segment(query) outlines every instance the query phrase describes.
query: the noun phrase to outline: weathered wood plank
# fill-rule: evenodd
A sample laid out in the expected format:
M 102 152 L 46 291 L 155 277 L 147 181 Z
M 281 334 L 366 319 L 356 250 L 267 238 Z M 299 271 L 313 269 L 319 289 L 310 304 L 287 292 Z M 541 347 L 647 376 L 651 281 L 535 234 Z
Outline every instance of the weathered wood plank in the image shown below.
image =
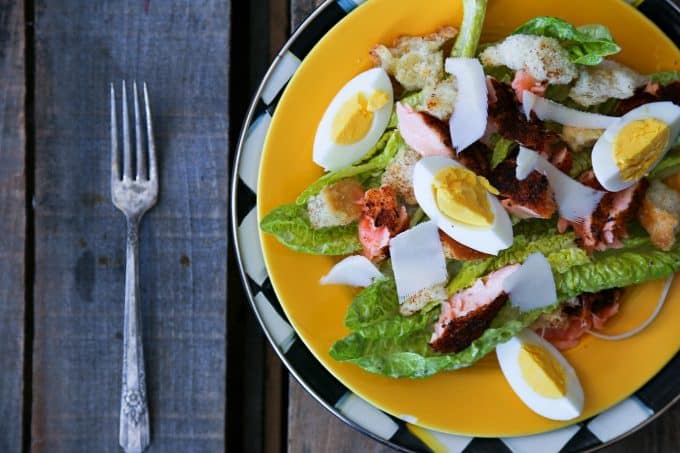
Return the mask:
M 291 12 L 290 18 L 291 20 L 292 30 L 296 29 L 302 22 L 318 5 L 322 4 L 324 0 L 291 0 L 290 4 Z
M 35 12 L 36 95 L 35 282 L 35 321 L 32 432 L 32 451 L 81 451 L 118 452 L 118 423 L 122 346 L 124 218 L 109 202 L 109 82 L 135 79 L 148 81 L 161 171 L 159 204 L 144 217 L 140 234 L 141 298 L 148 392 L 151 417 L 151 452 L 223 451 L 224 447 L 225 388 L 226 208 L 227 192 L 229 24 L 230 4 L 229 0 L 153 1 L 145 13 L 144 2 L 116 0 L 100 2 L 36 0 Z
M 21 451 L 22 441 L 23 403 L 24 332 L 25 295 L 24 290 L 24 269 L 26 217 L 25 182 L 25 117 L 24 112 L 25 86 L 24 54 L 25 50 L 24 1 L 1 0 L 0 5 L 0 78 L 2 85 L 0 96 L 0 154 L 2 161 L 0 168 L 0 451 L 7 452 Z
M 612 446 L 602 450 L 603 453 L 655 452 L 676 452 L 680 451 L 680 433 L 678 429 L 680 425 L 680 405 L 676 405 L 658 419 L 654 421 L 648 426 Z
M 392 452 L 393 450 L 354 430 L 325 409 L 304 390 L 292 377 L 289 386 L 289 402 L 288 449 L 289 453 L 310 452 L 323 452 L 327 451 L 348 452 L 384 453 Z

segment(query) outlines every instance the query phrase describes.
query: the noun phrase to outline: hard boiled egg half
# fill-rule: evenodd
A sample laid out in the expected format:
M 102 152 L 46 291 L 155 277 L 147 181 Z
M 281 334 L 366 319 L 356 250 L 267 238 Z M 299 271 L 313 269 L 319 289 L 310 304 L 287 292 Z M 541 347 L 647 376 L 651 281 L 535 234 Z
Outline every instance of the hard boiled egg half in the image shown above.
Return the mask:
M 494 255 L 512 245 L 513 235 L 511 222 L 507 213 L 498 200 L 493 194 L 497 192 L 486 179 L 477 175 L 453 159 L 440 156 L 422 158 L 414 167 L 413 180 L 415 196 L 420 206 L 429 218 L 434 221 L 443 232 L 461 244 L 482 252 Z
M 393 106 L 393 89 L 387 72 L 381 68 L 375 68 L 362 73 L 351 80 L 337 93 L 324 114 L 316 132 L 313 150 L 313 161 L 329 171 L 339 170 L 350 165 L 365 156 L 378 141 L 388 125 Z
M 496 346 L 496 353 L 502 371 L 513 390 L 524 403 L 533 411 L 544 417 L 555 420 L 568 420 L 578 417 L 583 410 L 584 398 L 582 387 L 574 370 L 564 357 L 556 348 L 532 331 L 525 329 L 507 342 Z
M 670 102 L 656 102 L 643 105 L 631 111 L 607 128 L 593 148 L 592 159 L 594 173 L 601 185 L 609 191 L 616 192 L 631 186 L 648 174 L 665 155 L 680 134 L 680 107 Z

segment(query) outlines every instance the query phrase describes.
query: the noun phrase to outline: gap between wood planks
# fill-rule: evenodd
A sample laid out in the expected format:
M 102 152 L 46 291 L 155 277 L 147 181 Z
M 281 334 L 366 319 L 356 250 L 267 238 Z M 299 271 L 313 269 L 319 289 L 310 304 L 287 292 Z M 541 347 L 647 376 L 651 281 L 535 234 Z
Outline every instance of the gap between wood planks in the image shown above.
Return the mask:
M 23 408 L 22 412 L 23 430 L 22 436 L 23 452 L 31 451 L 32 393 L 34 314 L 33 297 L 35 258 L 35 233 L 33 199 L 34 195 L 35 141 L 34 112 L 35 112 L 34 93 L 35 82 L 34 77 L 35 62 L 34 35 L 34 7 L 33 0 L 24 0 L 25 48 L 25 59 L 24 63 L 26 92 L 24 101 L 25 127 L 25 210 L 26 220 L 24 270 L 24 292 L 25 296 L 24 333 L 23 390 Z
M 288 375 L 277 355 L 266 340 L 243 291 L 232 248 L 229 254 L 228 306 L 227 353 L 229 358 L 227 376 L 227 450 L 236 452 L 245 451 L 256 453 L 278 453 L 286 450 L 287 440 L 287 425 Z M 233 12 L 231 61 L 235 63 L 231 68 L 230 87 L 232 97 L 230 108 L 231 125 L 230 140 L 232 150 L 237 144 L 241 126 L 251 99 L 269 65 L 289 35 L 289 17 L 290 5 L 288 0 L 253 0 L 249 2 L 232 2 Z M 229 160 L 233 166 L 233 154 Z

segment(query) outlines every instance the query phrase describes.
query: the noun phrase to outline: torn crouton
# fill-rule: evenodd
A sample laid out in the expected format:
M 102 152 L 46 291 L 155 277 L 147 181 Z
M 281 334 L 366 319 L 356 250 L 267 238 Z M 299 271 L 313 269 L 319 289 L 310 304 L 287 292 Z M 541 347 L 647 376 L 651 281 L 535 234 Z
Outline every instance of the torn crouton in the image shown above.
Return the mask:
M 393 47 L 387 47 L 383 45 L 376 45 L 371 52 L 371 56 L 376 65 L 381 66 L 403 86 L 405 90 L 409 91 L 421 89 L 427 86 L 433 86 L 443 78 L 444 55 L 442 48 L 456 36 L 457 30 L 452 27 L 443 27 L 434 33 L 424 36 L 404 36 L 397 39 Z
M 602 103 L 611 98 L 624 99 L 630 98 L 635 93 L 635 89 L 645 84 L 647 79 L 631 69 L 612 60 L 605 60 L 596 66 L 580 66 L 578 79 L 570 91 L 569 97 L 581 105 L 588 107 Z
M 680 195 L 663 183 L 659 181 L 652 181 L 643 202 L 639 214 L 639 219 L 642 225 L 650 235 L 653 244 L 656 247 L 666 251 L 672 248 L 675 242 L 675 238 L 680 226 Z
M 582 151 L 589 148 L 592 148 L 604 132 L 604 129 L 588 129 L 564 125 L 560 134 L 562 138 L 569 146 L 569 147 L 575 151 Z
M 351 178 L 347 178 L 326 187 L 317 195 L 310 197 L 308 201 L 307 207 L 311 225 L 315 228 L 319 228 L 346 225 L 354 221 L 358 220 L 361 214 L 361 207 L 360 202 L 364 193 L 362 185 L 355 179 Z
M 486 48 L 479 57 L 484 66 L 505 66 L 516 71 L 523 70 L 536 80 L 542 82 L 546 81 L 552 84 L 569 84 L 577 75 L 577 70 L 575 64 L 571 62 L 568 51 L 562 47 L 559 41 L 550 37 L 518 34 L 510 36 L 501 42 Z
M 413 179 L 413 171 L 416 164 L 421 157 L 419 153 L 409 148 L 406 148 L 401 150 L 387 166 L 381 178 L 381 185 L 390 187 L 402 198 L 406 204 L 411 205 L 418 204 L 414 194 Z

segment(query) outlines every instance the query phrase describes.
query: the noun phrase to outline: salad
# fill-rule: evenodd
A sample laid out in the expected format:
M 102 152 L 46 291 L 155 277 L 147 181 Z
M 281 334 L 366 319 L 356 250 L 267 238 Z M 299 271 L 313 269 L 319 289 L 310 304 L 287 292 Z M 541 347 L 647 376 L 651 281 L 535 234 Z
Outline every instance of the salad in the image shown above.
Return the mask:
M 418 378 L 467 367 L 494 351 L 510 386 L 531 409 L 548 418 L 571 419 L 582 413 L 584 395 L 575 372 L 559 351 L 576 346 L 585 334 L 607 337 L 600 330 L 616 314 L 625 288 L 642 282 L 672 276 L 680 267 L 680 245 L 675 242 L 680 223 L 680 149 L 674 149 L 680 133 L 680 72 L 640 74 L 614 60 L 620 48 L 604 25 L 574 25 L 555 17 L 535 17 L 501 41 L 479 44 L 486 8 L 486 0 L 464 0 L 464 19 L 459 31 L 449 25 L 424 36 L 402 36 L 394 42 L 377 44 L 370 53 L 375 67 L 355 76 L 336 94 L 317 127 L 311 158 L 327 171 L 289 204 L 277 207 L 260 220 L 260 228 L 297 252 L 343 257 L 320 283 L 363 287 L 349 306 L 344 325 L 352 332 L 335 343 L 329 352 L 333 359 L 352 363 L 367 371 L 395 378 Z

